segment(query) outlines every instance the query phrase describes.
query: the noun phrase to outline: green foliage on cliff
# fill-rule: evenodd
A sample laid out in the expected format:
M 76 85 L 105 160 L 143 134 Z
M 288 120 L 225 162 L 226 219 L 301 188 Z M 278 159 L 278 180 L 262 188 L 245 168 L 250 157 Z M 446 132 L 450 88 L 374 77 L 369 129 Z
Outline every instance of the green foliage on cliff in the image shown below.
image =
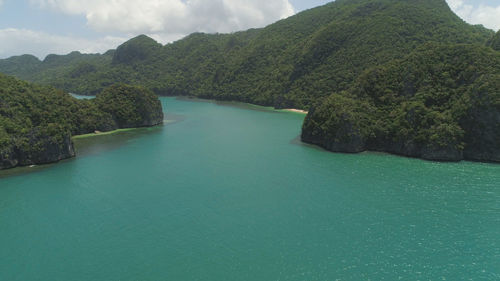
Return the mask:
M 50 87 L 40 86 L 21 81 L 11 77 L 0 75 L 0 169 L 12 167 L 19 165 L 28 165 L 38 163 L 47 163 L 73 156 L 73 151 L 70 138 L 72 134 L 76 134 L 105 124 L 107 120 L 112 122 L 111 116 L 98 111 L 95 105 L 86 102 L 80 106 L 80 102 L 63 92 Z
M 351 152 L 367 150 L 382 150 L 411 156 L 445 160 L 456 160 L 465 159 L 500 161 L 500 54 L 488 48 L 468 45 L 425 44 L 402 60 L 394 60 L 384 65 L 365 71 L 348 90 L 332 95 L 312 109 L 304 124 L 303 138 L 333 150 L 348 144 L 354 147 Z M 347 124 L 350 130 L 342 130 Z M 355 144 L 353 138 L 359 140 Z
M 33 84 L 0 74 L 0 168 L 37 163 L 43 163 L 56 161 L 73 155 L 70 136 L 100 131 L 109 131 L 119 128 L 156 125 L 162 121 L 163 117 L 162 108 L 157 96 L 144 89 L 123 85 L 109 88 L 105 91 L 95 100 L 79 100 L 55 88 Z
M 31 150 L 30 139 L 39 136 L 47 136 L 59 141 L 68 136 L 76 129 L 72 122 L 77 116 L 73 112 L 78 112 L 77 100 L 62 92 L 49 87 L 44 87 L 35 85 L 12 78 L 4 75 L 0 75 L 0 132 L 1 137 L 0 142 L 0 149 L 13 145 Z

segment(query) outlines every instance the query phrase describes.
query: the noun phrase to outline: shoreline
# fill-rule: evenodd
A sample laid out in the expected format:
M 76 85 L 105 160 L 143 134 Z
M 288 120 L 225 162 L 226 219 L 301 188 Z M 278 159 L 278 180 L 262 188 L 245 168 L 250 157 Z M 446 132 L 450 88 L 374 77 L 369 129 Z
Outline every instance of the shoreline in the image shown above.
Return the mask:
M 113 134 L 132 131 L 140 129 L 149 128 L 171 124 L 176 122 L 178 120 L 173 120 L 165 119 L 164 121 L 159 124 L 151 126 L 136 127 L 128 128 L 123 128 L 105 132 L 97 131 L 96 131 L 92 133 L 85 134 L 72 136 L 71 139 L 74 140 L 82 139 L 87 138 L 99 136 L 111 135 Z
M 304 110 L 296 109 L 290 108 L 292 109 L 281 109 L 281 111 L 290 112 L 296 113 L 303 114 L 307 115 L 308 113 L 308 111 Z
M 92 137 L 99 136 L 109 135 L 122 132 L 131 131 L 136 129 L 138 128 L 127 128 L 125 129 L 117 129 L 112 131 L 104 132 L 96 131 L 93 133 L 78 135 L 72 136 L 72 139 L 80 139 Z
M 238 101 L 229 101 L 206 98 L 202 98 L 193 96 L 159 96 L 162 97 L 170 97 L 174 98 L 178 100 L 198 102 L 203 102 L 214 103 L 218 105 L 227 106 L 233 106 L 253 110 L 266 111 L 279 112 L 296 113 L 305 115 L 308 114 L 308 111 L 299 109 L 292 108 L 282 109 L 278 109 L 272 106 L 265 106 L 246 102 Z

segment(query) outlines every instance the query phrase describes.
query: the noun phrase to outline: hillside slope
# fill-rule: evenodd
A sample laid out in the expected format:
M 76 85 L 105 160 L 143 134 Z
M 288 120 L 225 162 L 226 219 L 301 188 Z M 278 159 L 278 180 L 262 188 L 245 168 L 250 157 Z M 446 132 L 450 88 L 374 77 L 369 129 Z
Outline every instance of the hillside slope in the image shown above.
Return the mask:
M 497 51 L 500 51 L 500 31 L 499 31 L 487 42 L 487 46 L 488 46 Z
M 426 44 L 402 60 L 394 60 L 384 65 L 368 70 L 359 77 L 349 90 L 333 94 L 323 102 L 312 108 L 303 125 L 302 138 L 305 142 L 314 143 L 332 151 L 349 152 L 359 152 L 367 150 L 383 151 L 408 156 L 434 160 L 456 161 L 461 160 L 500 161 L 500 53 L 489 48 L 467 45 Z
M 444 0 L 338 0 L 329 4 L 303 12 L 262 29 L 256 29 L 230 34 L 193 34 L 183 39 L 163 47 L 146 36 L 139 36 L 103 56 L 73 53 L 59 57 L 59 64 L 54 64 L 52 56 L 47 57 L 38 68 L 26 65 L 21 72 L 5 67 L 6 61 L 0 61 L 0 71 L 33 81 L 54 86 L 64 90 L 81 94 L 95 94 L 111 84 L 118 82 L 143 85 L 162 95 L 188 95 L 225 100 L 235 100 L 279 107 L 296 107 L 306 109 L 318 99 L 348 88 L 351 82 L 364 70 L 396 58 L 401 58 L 425 42 L 484 44 L 494 33 L 484 28 L 467 24 L 453 13 Z

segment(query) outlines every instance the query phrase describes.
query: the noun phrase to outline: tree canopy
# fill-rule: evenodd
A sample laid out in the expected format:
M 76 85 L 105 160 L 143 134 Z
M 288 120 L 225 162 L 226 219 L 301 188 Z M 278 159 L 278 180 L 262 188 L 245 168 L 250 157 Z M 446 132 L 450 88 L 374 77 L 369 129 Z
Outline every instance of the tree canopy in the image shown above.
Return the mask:
M 142 35 L 134 38 L 104 55 L 88 55 L 75 52 L 65 56 L 51 55 L 37 65 L 31 57 L 28 64 L 17 58 L 0 61 L 0 71 L 32 81 L 56 87 L 72 93 L 94 95 L 112 84 L 123 83 L 142 85 L 160 95 L 187 95 L 224 100 L 234 100 L 278 107 L 294 107 L 306 109 L 319 99 L 349 88 L 350 84 L 365 70 L 393 59 L 401 59 L 416 48 L 427 42 L 454 44 L 462 43 L 483 45 L 493 36 L 493 32 L 482 27 L 467 24 L 452 12 L 444 0 L 338 0 L 329 4 L 308 10 L 263 28 L 228 34 L 210 34 L 196 33 L 176 42 L 162 46 L 149 37 Z
M 431 159 L 453 160 L 466 159 L 499 161 L 498 152 L 499 80 L 498 55 L 500 48 L 500 35 L 479 25 L 469 25 L 452 12 L 445 0 L 338 0 L 323 6 L 308 10 L 260 29 L 255 29 L 229 34 L 211 34 L 195 33 L 173 43 L 163 46 L 147 36 L 141 35 L 102 55 L 81 54 L 76 52 L 63 56 L 50 55 L 42 62 L 31 56 L 15 57 L 0 61 L 0 71 L 75 93 L 93 95 L 116 83 L 140 85 L 159 95 L 185 95 L 222 100 L 239 101 L 282 108 L 310 109 L 302 134 L 303 140 L 321 145 L 332 150 L 353 152 L 372 149 Z
M 71 136 L 90 133 L 97 131 L 108 131 L 120 128 L 124 128 L 155 125 L 161 123 L 163 119 L 162 107 L 156 95 L 142 88 L 124 85 L 114 86 L 106 89 L 95 100 L 79 100 L 64 92 L 51 87 L 33 84 L 0 74 L 0 169 L 20 165 L 52 162 L 73 156 Z

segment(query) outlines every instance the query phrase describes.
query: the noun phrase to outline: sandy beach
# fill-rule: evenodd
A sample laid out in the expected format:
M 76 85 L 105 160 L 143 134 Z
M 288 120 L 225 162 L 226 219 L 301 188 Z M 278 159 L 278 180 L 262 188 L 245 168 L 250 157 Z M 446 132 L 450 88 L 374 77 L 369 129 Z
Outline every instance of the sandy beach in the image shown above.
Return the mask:
M 284 111 L 295 112 L 295 113 L 308 114 L 308 111 L 297 109 L 283 109 Z

